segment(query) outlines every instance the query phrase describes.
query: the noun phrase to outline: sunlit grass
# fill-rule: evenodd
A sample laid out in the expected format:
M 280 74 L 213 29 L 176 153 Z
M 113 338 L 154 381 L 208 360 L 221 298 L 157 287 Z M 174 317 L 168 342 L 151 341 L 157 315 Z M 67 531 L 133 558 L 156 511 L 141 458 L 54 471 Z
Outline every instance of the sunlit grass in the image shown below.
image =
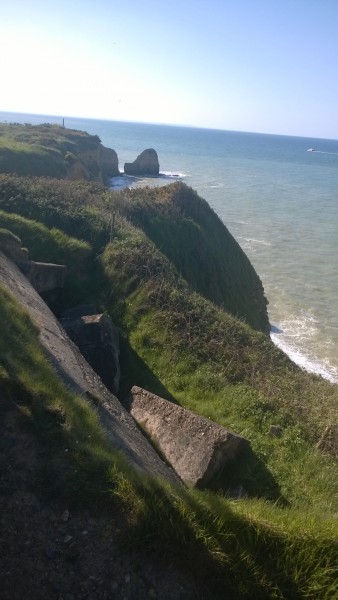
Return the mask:
M 100 426 L 95 409 L 63 388 L 40 350 L 37 328 L 3 287 L 0 291 L 0 389 L 20 405 L 24 422 L 42 446 L 40 492 L 70 502 L 104 506 L 108 516 L 119 508 L 127 518 L 122 541 L 128 546 L 166 557 L 170 555 L 205 585 L 213 598 L 233 598 L 330 600 L 337 597 L 338 581 L 337 517 L 338 503 L 337 463 L 333 445 L 319 444 L 328 426 L 336 422 L 338 396 L 337 387 L 300 371 L 263 335 L 201 296 L 183 276 L 179 266 L 182 248 L 176 247 L 175 265 L 168 258 L 173 246 L 164 253 L 142 231 L 126 221 L 127 210 L 114 216 L 114 228 L 109 226 L 109 207 L 114 210 L 113 196 L 89 185 L 33 179 L 28 182 L 0 176 L 0 206 L 25 216 L 3 215 L 1 226 L 13 230 L 34 253 L 47 252 L 49 242 L 58 257 L 63 253 L 70 262 L 88 251 L 79 237 L 98 254 L 89 266 L 84 259 L 85 279 L 74 276 L 74 285 L 68 298 L 69 303 L 99 299 L 102 307 L 112 314 L 124 333 L 122 340 L 122 398 L 134 383 L 143 386 L 229 428 L 250 440 L 250 449 L 234 468 L 229 468 L 212 492 L 178 489 L 135 473 L 111 446 Z M 126 200 L 137 201 L 140 218 L 144 200 L 152 209 L 147 191 Z M 235 501 L 228 492 L 241 483 L 244 497 Z M 270 434 L 271 425 L 280 427 L 280 438 Z M 112 243 L 103 251 L 110 238 Z

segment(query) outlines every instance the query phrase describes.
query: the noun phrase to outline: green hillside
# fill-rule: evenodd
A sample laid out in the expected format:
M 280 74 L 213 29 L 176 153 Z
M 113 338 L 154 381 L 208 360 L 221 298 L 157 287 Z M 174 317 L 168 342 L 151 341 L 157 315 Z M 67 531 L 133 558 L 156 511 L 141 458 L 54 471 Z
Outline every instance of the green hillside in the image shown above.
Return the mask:
M 137 477 L 108 445 L 90 408 L 61 388 L 38 346 L 37 329 L 5 289 L 1 289 L 0 309 L 3 323 L 0 350 L 0 385 L 4 398 L 16 403 L 42 450 L 35 491 L 48 502 L 48 488 L 58 501 L 100 506 L 108 517 L 121 510 L 125 519 L 123 534 L 129 545 L 164 558 L 170 555 L 195 582 L 201 598 L 316 599 L 330 600 L 338 595 L 338 489 L 337 466 L 338 436 L 337 415 L 338 387 L 298 368 L 271 341 L 267 333 L 268 322 L 262 285 L 245 254 L 205 201 L 181 183 L 163 188 L 113 192 L 98 184 L 18 176 L 0 174 L 0 228 L 11 230 L 28 247 L 32 258 L 67 263 L 71 276 L 66 280 L 65 306 L 91 302 L 109 313 L 122 332 L 121 353 L 121 401 L 133 384 L 173 400 L 243 435 L 251 444 L 236 469 L 229 468 L 215 484 L 213 491 L 179 490 Z M 68 446 L 77 449 L 65 458 L 63 453 L 65 435 Z M 52 439 L 52 453 L 45 451 Z M 235 500 L 234 490 L 242 490 Z
M 102 148 L 99 137 L 82 131 L 68 129 L 59 125 L 47 123 L 35 126 L 28 124 L 10 123 L 0 123 L 0 173 L 13 173 L 25 176 L 40 176 L 71 179 L 82 179 L 100 181 L 107 175 L 117 174 L 118 170 L 117 163 L 117 157 L 113 159 L 114 165 L 100 164 L 100 152 Z M 110 151 L 110 155 L 115 155 L 114 151 Z

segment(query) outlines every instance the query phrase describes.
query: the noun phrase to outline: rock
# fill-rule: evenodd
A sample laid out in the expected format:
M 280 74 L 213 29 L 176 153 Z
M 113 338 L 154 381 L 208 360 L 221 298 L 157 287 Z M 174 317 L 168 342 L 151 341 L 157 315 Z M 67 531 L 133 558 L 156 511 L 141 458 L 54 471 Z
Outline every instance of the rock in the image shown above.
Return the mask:
M 67 534 L 64 538 L 63 542 L 64 540 L 64 543 L 68 544 L 66 543 L 69 543 L 72 539 L 72 535 Z
M 124 173 L 128 175 L 145 176 L 159 176 L 159 163 L 157 154 L 154 149 L 146 149 L 139 155 L 133 163 L 125 163 L 124 168 Z
M 67 522 L 69 519 L 70 514 L 68 509 L 67 509 L 62 513 L 61 518 L 61 519 L 63 522 Z
M 6 229 L 0 229 L 0 250 L 10 259 L 16 261 L 21 260 L 25 260 L 28 258 L 28 254 L 27 250 L 22 248 L 22 243 L 19 237 L 18 237 L 10 231 Z
M 126 401 L 127 407 L 133 417 L 146 432 L 182 480 L 189 485 L 199 487 L 206 487 L 216 475 L 219 474 L 227 463 L 236 459 L 243 448 L 248 443 L 245 439 L 213 422 L 190 411 L 157 396 L 134 385 Z
M 38 293 L 46 292 L 57 289 L 63 289 L 64 285 L 66 270 L 66 266 L 57 264 L 36 262 L 34 261 L 16 261 L 16 263 L 20 269 L 31 283 Z
M 117 328 L 114 326 L 110 318 L 105 314 L 84 314 L 78 318 L 66 317 L 61 318 L 60 321 L 69 336 L 78 347 L 85 358 L 109 390 L 115 393 L 118 391 L 120 375 L 119 354 L 119 336 Z M 82 314 L 80 310 L 78 314 Z
M 21 247 L 21 240 L 11 232 L 5 229 L 0 229 L 0 249 L 10 260 L 14 261 L 21 271 L 27 278 L 36 290 L 44 299 L 50 308 L 56 312 L 62 306 L 63 298 L 63 293 L 66 271 L 66 266 L 48 263 L 37 262 L 29 260 L 28 250 Z
M 275 437 L 279 438 L 282 437 L 283 433 L 283 428 L 279 426 L 275 425 L 271 425 L 268 432 L 271 437 Z
M 120 174 L 118 166 L 118 158 L 117 154 L 114 149 L 107 148 L 101 144 L 99 148 L 99 163 L 101 168 L 102 174 L 104 179 L 108 177 L 118 176 Z

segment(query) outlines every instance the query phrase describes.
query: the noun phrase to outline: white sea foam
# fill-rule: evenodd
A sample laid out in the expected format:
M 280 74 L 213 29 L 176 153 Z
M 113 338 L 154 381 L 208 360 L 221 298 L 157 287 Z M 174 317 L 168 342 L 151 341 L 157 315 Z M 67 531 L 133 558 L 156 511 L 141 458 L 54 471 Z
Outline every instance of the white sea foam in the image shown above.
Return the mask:
M 338 383 L 338 369 L 332 366 L 326 361 L 321 362 L 319 359 L 307 355 L 289 341 L 283 338 L 283 333 L 277 333 L 272 330 L 270 336 L 275 345 L 288 355 L 292 361 L 305 370 L 311 373 L 319 375 L 333 383 Z
M 110 179 L 111 189 L 117 190 L 119 189 L 135 187 L 143 187 L 147 185 L 154 186 L 158 186 L 165 185 L 168 179 L 171 180 L 179 180 L 190 176 L 185 173 L 180 172 L 166 171 L 160 172 L 159 176 L 152 177 L 127 175 L 126 175 L 122 169 L 119 176 L 114 177 Z
M 272 245 L 270 242 L 253 238 L 242 237 L 238 236 L 238 240 L 240 240 L 248 244 L 257 244 L 266 246 L 270 246 Z
M 333 383 L 338 383 L 338 368 L 330 363 L 328 359 L 324 357 L 320 358 L 317 354 L 316 349 L 320 332 L 320 324 L 317 318 L 312 314 L 301 310 L 298 315 L 293 315 L 279 323 L 271 327 L 270 336 L 273 342 L 291 358 L 295 363 L 306 371 L 320 375 Z
M 336 152 L 323 151 L 310 148 L 307 151 L 312 153 L 323 154 L 338 155 L 338 153 Z
M 224 183 L 218 182 L 219 183 L 214 183 L 206 184 L 202 187 L 205 189 L 218 189 L 224 187 Z
M 176 171 L 161 171 L 159 176 L 162 177 L 177 179 L 182 179 L 188 177 L 189 177 L 189 175 L 185 173 Z

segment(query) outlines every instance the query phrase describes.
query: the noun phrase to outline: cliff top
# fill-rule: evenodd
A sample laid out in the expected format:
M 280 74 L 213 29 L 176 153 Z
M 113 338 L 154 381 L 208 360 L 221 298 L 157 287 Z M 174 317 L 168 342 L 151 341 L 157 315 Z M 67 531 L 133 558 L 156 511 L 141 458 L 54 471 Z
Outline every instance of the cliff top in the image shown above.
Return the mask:
M 9 173 L 16 173 L 20 175 L 33 175 L 72 179 L 82 179 L 103 181 L 105 173 L 101 174 L 102 169 L 100 151 L 103 147 L 99 137 L 79 130 L 68 129 L 56 124 L 45 124 L 33 126 L 29 124 L 8 124 L 0 123 L 0 172 Z M 109 154 L 110 165 L 104 160 L 104 169 L 108 169 L 113 175 L 118 173 L 118 163 L 116 153 L 110 149 Z

